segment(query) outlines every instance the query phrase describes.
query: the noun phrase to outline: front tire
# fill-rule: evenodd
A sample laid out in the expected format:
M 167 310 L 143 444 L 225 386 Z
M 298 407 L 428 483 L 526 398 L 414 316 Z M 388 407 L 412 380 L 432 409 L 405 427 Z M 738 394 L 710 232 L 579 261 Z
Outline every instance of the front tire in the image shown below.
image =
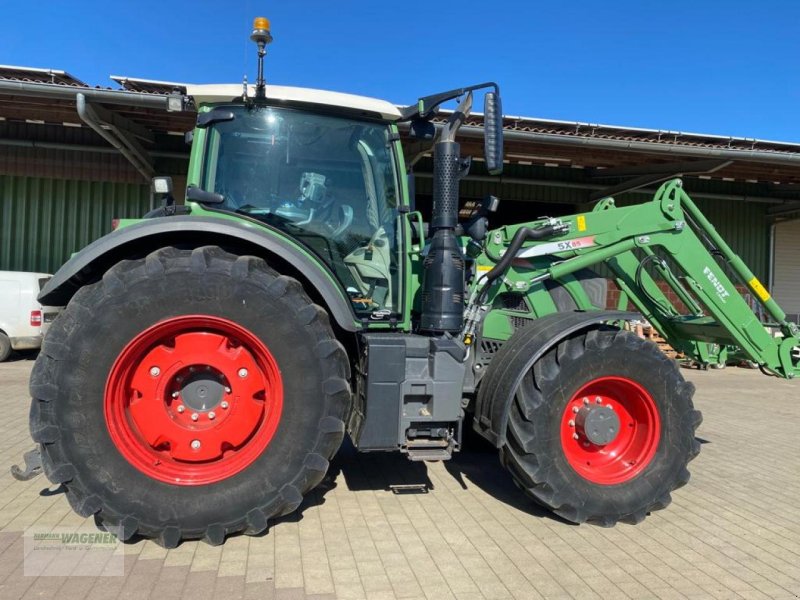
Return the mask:
M 12 348 L 10 339 L 4 332 L 0 332 L 0 362 L 6 361 L 10 356 L 12 352 Z
M 524 377 L 511 404 L 506 444 L 501 451 L 501 459 L 522 489 L 537 502 L 569 521 L 611 526 L 618 522 L 639 523 L 649 512 L 667 507 L 671 500 L 671 492 L 687 483 L 690 475 L 685 465 L 699 453 L 700 445 L 693 434 L 703 418 L 692 404 L 693 385 L 683 379 L 675 362 L 664 355 L 656 345 L 627 332 L 614 329 L 601 329 L 581 333 L 564 340 L 542 357 Z
M 164 248 L 140 260 L 119 262 L 98 282 L 80 289 L 49 332 L 31 377 L 31 433 L 40 446 L 45 473 L 52 482 L 64 484 L 70 505 L 82 516 L 94 515 L 102 527 L 118 528 L 122 540 L 137 534 L 173 548 L 182 540 L 201 538 L 212 544 L 222 543 L 228 534 L 242 532 L 253 534 L 266 530 L 269 518 L 291 513 L 300 505 L 303 495 L 320 482 L 342 440 L 350 404 L 349 365 L 344 347 L 335 339 L 324 310 L 311 302 L 297 281 L 273 271 L 261 258 L 231 255 L 214 246 L 192 250 Z

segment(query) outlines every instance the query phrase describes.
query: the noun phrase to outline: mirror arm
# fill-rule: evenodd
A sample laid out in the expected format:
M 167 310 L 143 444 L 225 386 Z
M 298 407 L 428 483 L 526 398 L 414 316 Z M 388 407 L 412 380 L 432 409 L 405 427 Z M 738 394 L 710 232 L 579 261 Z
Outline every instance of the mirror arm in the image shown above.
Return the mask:
M 400 109 L 401 115 L 401 121 L 405 121 L 412 120 L 416 118 L 429 119 L 435 114 L 437 108 L 443 103 L 452 100 L 469 92 L 491 87 L 499 95 L 499 85 L 494 82 L 485 82 L 479 84 L 447 91 L 419 98 L 417 103 Z

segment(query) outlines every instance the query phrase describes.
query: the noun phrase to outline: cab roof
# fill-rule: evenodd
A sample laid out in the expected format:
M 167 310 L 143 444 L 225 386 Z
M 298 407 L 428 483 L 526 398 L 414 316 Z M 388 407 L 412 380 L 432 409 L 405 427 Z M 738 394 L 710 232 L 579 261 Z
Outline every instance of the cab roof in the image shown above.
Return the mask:
M 401 118 L 401 113 L 398 107 L 391 103 L 380 99 L 337 92 L 298 87 L 266 85 L 266 96 L 268 100 L 275 100 L 280 102 L 309 104 L 334 107 L 378 115 L 385 120 L 395 121 Z M 241 99 L 243 92 L 243 84 L 206 84 L 202 85 L 186 84 L 186 93 L 193 97 L 197 105 L 226 102 Z M 248 97 L 255 97 L 255 85 L 248 85 Z

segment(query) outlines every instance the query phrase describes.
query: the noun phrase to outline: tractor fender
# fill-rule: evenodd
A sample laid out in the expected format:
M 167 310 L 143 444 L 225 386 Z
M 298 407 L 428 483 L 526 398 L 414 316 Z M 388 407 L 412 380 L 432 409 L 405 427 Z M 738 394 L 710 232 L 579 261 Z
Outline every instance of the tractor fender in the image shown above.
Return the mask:
M 530 324 L 516 331 L 494 356 L 480 385 L 476 401 L 473 426 L 476 431 L 498 447 L 504 446 L 510 407 L 516 390 L 527 372 L 549 349 L 574 333 L 591 328 L 605 322 L 634 320 L 641 317 L 638 313 L 623 311 L 603 311 L 597 310 L 554 313 L 537 319 Z
M 122 260 L 142 257 L 159 248 L 172 245 L 187 248 L 211 245 L 217 245 L 230 251 L 251 254 L 289 266 L 288 275 L 298 274 L 321 298 L 335 322 L 345 331 L 354 332 L 359 329 L 356 318 L 346 294 L 327 265 L 308 252 L 301 250 L 296 243 L 277 230 L 226 219 L 204 217 L 170 216 L 144 220 L 113 232 L 93 242 L 71 257 L 46 284 L 37 298 L 45 305 L 64 306 L 81 287 L 99 280 L 110 267 Z

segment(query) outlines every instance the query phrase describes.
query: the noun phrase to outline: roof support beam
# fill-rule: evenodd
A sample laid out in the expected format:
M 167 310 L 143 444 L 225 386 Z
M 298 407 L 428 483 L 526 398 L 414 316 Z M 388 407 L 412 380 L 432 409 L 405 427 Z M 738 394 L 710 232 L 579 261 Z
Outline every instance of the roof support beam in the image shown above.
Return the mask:
M 102 122 L 107 123 L 109 126 L 122 133 L 129 133 L 144 141 L 151 143 L 155 143 L 155 138 L 152 132 L 145 127 L 99 105 L 89 101 L 92 109 Z
M 67 151 L 73 152 L 109 154 L 117 154 L 120 152 L 116 148 L 107 146 L 91 146 L 76 144 L 52 142 L 23 139 L 24 140 L 16 139 L 0 138 L 0 147 L 5 146 L 24 148 L 34 148 Z M 165 151 L 153 151 L 148 154 L 154 158 L 162 158 L 189 161 L 189 153 Z
M 104 121 L 98 113 L 98 107 L 90 105 L 83 93 L 77 93 L 76 98 L 77 112 L 81 119 L 85 123 L 122 154 L 142 175 L 148 181 L 154 176 L 155 172 L 151 159 L 135 138 L 118 126 Z M 109 111 L 104 111 L 107 117 Z
M 731 164 L 732 160 L 710 159 L 703 160 L 631 166 L 626 166 L 614 168 L 590 168 L 586 170 L 591 178 L 605 178 L 665 174 L 693 174 L 712 173 Z
M 545 179 L 530 179 L 519 177 L 501 177 L 485 175 L 468 175 L 461 180 L 491 183 L 495 185 L 501 184 L 564 188 L 590 191 L 594 190 L 603 191 L 608 187 L 597 183 L 591 183 L 571 182 Z M 739 195 L 709 192 L 687 191 L 694 198 L 705 198 L 746 202 L 754 202 L 772 204 L 781 204 L 780 200 L 768 197 L 746 194 Z M 432 179 L 433 174 L 425 172 L 414 172 L 415 177 L 423 179 Z M 642 193 L 655 194 L 658 188 L 638 188 L 636 191 Z
M 687 174 L 697 174 L 710 173 L 730 165 L 734 162 L 730 160 L 712 160 L 708 161 L 697 161 L 693 163 L 673 163 L 665 165 L 652 165 L 652 172 L 647 172 L 637 177 L 597 191 L 590 194 L 589 198 L 590 202 L 598 200 L 618 194 L 632 191 Z M 623 169 L 615 169 L 619 172 Z
M 794 213 L 800 212 L 800 201 L 793 202 L 788 202 L 768 209 L 768 216 L 772 217 L 776 217 L 785 216 Z

